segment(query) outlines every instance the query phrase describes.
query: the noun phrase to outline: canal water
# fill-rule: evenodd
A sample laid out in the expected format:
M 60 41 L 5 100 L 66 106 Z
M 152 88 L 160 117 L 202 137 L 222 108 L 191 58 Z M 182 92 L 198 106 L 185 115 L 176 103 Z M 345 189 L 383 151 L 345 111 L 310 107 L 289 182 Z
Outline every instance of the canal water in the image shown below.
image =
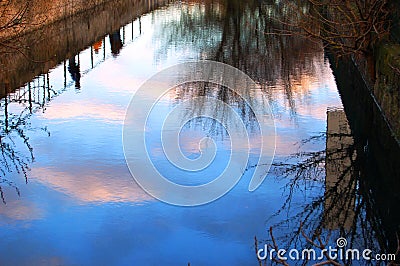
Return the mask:
M 399 230 L 395 202 L 399 199 L 396 161 L 399 157 L 399 150 L 389 133 L 372 133 L 388 131 L 373 106 L 359 111 L 358 105 L 374 106 L 372 100 L 364 100 L 359 94 L 356 108 L 349 100 L 356 96 L 347 94 L 352 75 L 335 78 L 334 74 L 341 72 L 325 54 L 322 45 L 298 37 L 269 34 L 288 15 L 285 6 L 274 1 L 210 1 L 174 1 L 133 14 L 111 31 L 107 20 L 99 20 L 100 12 L 88 14 L 79 36 L 79 20 L 54 35 L 55 24 L 41 30 L 44 44 L 47 34 L 64 40 L 43 49 L 49 51 L 28 54 L 36 61 L 25 59 L 29 68 L 18 65 L 17 59 L 6 62 L 9 84 L 17 84 L 1 99 L 1 142 L 0 265 L 188 265 L 258 265 L 257 249 L 273 243 L 271 233 L 276 245 L 283 248 L 304 248 L 310 246 L 302 232 L 309 237 L 322 236 L 334 247 L 339 236 L 346 238 L 349 246 L 388 253 L 396 251 L 396 234 Z M 273 112 L 276 130 L 276 148 L 274 162 L 263 184 L 254 192 L 248 192 L 248 186 L 259 156 L 260 131 L 252 113 L 243 107 L 243 99 L 226 88 L 206 83 L 183 84 L 172 89 L 160 99 L 148 120 L 146 132 L 149 155 L 156 168 L 170 179 L 189 185 L 209 182 L 226 167 L 231 150 L 245 151 L 245 147 L 231 147 L 226 129 L 207 118 L 199 118 L 185 124 L 180 135 L 182 153 L 192 159 L 200 155 L 199 142 L 205 135 L 214 139 L 218 151 L 212 166 L 199 173 L 184 173 L 170 165 L 163 152 L 160 136 L 163 117 L 178 104 L 197 96 L 215 97 L 235 107 L 248 130 L 251 144 L 249 161 L 238 184 L 224 196 L 213 202 L 195 207 L 182 207 L 166 204 L 149 195 L 134 181 L 125 161 L 122 142 L 122 131 L 126 110 L 134 93 L 147 79 L 167 67 L 195 60 L 212 60 L 225 63 L 242 70 L 256 82 L 258 90 L 254 96 Z M 186 110 L 188 114 L 195 113 L 208 105 L 200 104 Z M 56 59 L 42 60 L 54 51 Z M 385 166 L 379 162 L 381 155 L 385 157 Z M 75 18 L 69 18 L 62 24 L 67 24 Z M 118 21 L 118 11 L 112 19 Z M 225 122 L 231 123 L 228 115 Z

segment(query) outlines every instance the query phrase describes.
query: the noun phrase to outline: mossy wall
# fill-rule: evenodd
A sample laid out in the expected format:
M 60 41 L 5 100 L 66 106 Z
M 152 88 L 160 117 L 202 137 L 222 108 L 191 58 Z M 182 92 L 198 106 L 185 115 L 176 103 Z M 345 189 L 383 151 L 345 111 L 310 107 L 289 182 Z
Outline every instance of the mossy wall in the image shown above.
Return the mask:
M 400 44 L 392 43 L 385 43 L 378 46 L 375 54 L 376 62 L 376 76 L 377 78 L 373 88 L 373 92 L 392 128 L 397 138 L 400 139 Z
M 376 80 L 373 86 L 373 92 L 387 119 L 397 139 L 400 140 L 400 1 L 396 0 L 392 0 L 390 3 L 390 9 L 391 31 L 388 38 L 374 47 L 375 51 L 374 51 L 376 75 Z
M 379 42 L 374 44 L 373 49 L 373 57 L 370 58 L 370 62 L 363 56 L 354 56 L 353 58 L 358 67 L 358 71 L 362 74 L 366 83 L 376 100 L 376 102 L 379 106 L 389 125 L 392 132 L 398 143 L 400 143 L 400 1 L 394 0 L 390 4 L 390 12 L 391 30 L 387 37 Z

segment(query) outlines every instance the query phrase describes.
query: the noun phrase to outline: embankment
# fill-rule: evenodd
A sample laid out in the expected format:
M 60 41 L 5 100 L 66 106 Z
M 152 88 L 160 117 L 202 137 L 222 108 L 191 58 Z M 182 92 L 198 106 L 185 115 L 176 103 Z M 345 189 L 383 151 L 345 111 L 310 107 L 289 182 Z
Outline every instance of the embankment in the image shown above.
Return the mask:
M 0 97 L 4 97 L 7 92 L 13 91 L 31 80 L 36 76 L 47 72 L 67 58 L 69 58 L 104 37 L 104 36 L 117 30 L 122 26 L 134 20 L 138 17 L 166 4 L 168 0 L 153 0 L 149 1 L 139 0 L 121 0 L 111 1 L 99 0 L 87 5 L 87 9 L 83 9 L 82 5 L 77 4 L 79 1 L 69 7 L 68 10 L 62 13 L 38 27 L 34 29 L 27 29 L 24 33 L 14 37 L 5 43 L 13 48 L 2 46 L 0 52 Z M 41 9 L 45 9 L 44 4 L 40 2 L 35 12 L 40 12 Z M 48 9 L 54 5 L 51 1 L 47 1 L 49 6 Z M 70 3 L 70 0 L 56 2 Z M 58 10 L 61 5 L 59 3 Z

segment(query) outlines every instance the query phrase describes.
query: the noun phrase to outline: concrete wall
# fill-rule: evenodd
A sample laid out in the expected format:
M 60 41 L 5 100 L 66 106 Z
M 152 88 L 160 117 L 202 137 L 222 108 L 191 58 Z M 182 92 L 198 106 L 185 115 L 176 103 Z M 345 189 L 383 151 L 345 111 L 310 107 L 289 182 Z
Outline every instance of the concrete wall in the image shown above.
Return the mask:
M 357 157 L 354 147 L 354 141 L 348 121 L 344 110 L 340 109 L 327 109 L 326 159 L 325 170 L 326 168 L 325 189 L 324 214 L 324 227 L 331 230 L 342 228 L 349 231 L 353 225 L 355 214 L 354 209 L 356 204 L 356 198 L 355 194 L 356 186 L 354 171 L 356 171 L 354 163 Z

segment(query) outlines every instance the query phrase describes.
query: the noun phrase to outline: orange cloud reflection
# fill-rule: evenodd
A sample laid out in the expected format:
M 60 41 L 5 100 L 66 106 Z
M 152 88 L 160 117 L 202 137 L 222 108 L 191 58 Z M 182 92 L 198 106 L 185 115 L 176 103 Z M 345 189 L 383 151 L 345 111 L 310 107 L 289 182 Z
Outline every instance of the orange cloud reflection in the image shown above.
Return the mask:
M 23 200 L 16 198 L 17 199 L 7 200 L 7 204 L 4 205 L 0 207 L 0 216 L 4 216 L 10 219 L 15 220 L 32 220 L 41 219 L 44 215 L 43 210 L 40 209 L 36 207 L 33 203 L 26 200 Z M 10 193 L 10 195 L 14 195 L 12 194 Z
M 125 116 L 125 111 L 124 107 L 119 106 L 110 104 L 102 104 L 91 102 L 84 102 L 76 101 L 74 102 L 66 103 L 62 105 L 53 105 L 50 109 L 49 107 L 43 115 L 47 119 L 53 119 L 51 120 L 59 119 L 63 120 L 77 118 L 86 118 L 99 119 L 105 121 L 109 123 L 115 123 L 122 124 Z
M 151 200 L 153 199 L 140 188 L 134 181 L 129 174 L 122 175 L 114 175 L 111 173 L 94 171 L 90 174 L 77 174 L 45 168 L 34 168 L 32 171 L 32 176 L 34 176 L 36 181 L 43 183 L 48 186 L 71 197 L 83 202 L 139 202 Z

